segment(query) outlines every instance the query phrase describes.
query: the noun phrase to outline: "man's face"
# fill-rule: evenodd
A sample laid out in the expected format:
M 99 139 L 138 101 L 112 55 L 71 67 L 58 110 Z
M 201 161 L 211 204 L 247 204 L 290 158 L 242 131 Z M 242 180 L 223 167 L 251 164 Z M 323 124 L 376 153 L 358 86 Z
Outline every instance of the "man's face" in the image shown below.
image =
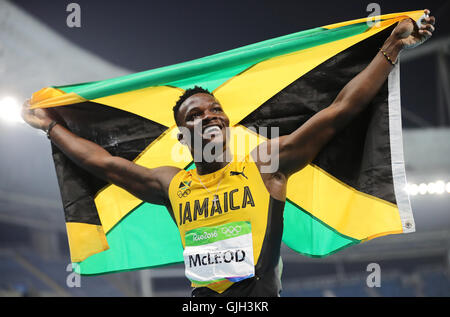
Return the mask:
M 178 126 L 186 129 L 190 132 L 190 140 L 184 139 L 184 142 L 190 145 L 191 152 L 193 151 L 192 147 L 199 143 L 201 143 L 202 150 L 206 144 L 213 142 L 220 142 L 224 148 L 226 144 L 226 130 L 229 126 L 229 119 L 217 99 L 210 95 L 205 93 L 198 93 L 185 100 L 179 109 L 177 116 Z M 195 142 L 193 138 L 197 138 L 202 142 Z M 183 138 L 189 137 L 183 134 Z

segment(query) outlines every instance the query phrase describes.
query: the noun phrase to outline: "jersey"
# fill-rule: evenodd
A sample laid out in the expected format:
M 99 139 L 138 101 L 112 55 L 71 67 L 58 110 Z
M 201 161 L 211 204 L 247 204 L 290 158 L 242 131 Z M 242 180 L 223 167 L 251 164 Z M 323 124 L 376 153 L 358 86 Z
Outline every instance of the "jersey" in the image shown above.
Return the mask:
M 169 197 L 175 220 L 178 227 L 184 251 L 185 273 L 194 288 L 192 296 L 278 296 L 281 289 L 280 250 L 283 227 L 283 218 L 284 202 L 272 198 L 264 183 L 258 168 L 249 154 L 243 158 L 236 158 L 218 171 L 204 175 L 199 175 L 196 170 L 183 170 L 176 174 L 169 185 Z

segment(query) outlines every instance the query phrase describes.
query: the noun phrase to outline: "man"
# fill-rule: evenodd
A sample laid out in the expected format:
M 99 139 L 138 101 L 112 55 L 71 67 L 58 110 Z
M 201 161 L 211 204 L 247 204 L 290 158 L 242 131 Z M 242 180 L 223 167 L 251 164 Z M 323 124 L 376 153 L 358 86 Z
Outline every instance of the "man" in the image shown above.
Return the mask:
M 345 86 L 330 106 L 319 112 L 291 134 L 269 140 L 256 147 L 250 154 L 244 157 L 228 157 L 228 140 L 226 130 L 229 126 L 229 120 L 220 103 L 210 92 L 199 87 L 187 90 L 180 98 L 174 108 L 175 121 L 180 129 L 179 141 L 188 147 L 193 157 L 202 157 L 206 148 L 211 149 L 211 158 L 196 160 L 196 169 L 188 171 L 168 166 L 149 169 L 119 157 L 112 156 L 103 148 L 68 131 L 51 111 L 40 109 L 31 111 L 24 105 L 23 119 L 32 126 L 46 131 L 52 142 L 77 164 L 98 177 L 121 187 L 146 202 L 165 205 L 179 229 L 184 251 L 186 275 L 194 287 L 192 296 L 278 296 L 281 290 L 280 275 L 280 247 L 283 227 L 283 212 L 288 178 L 311 162 L 323 147 L 365 107 L 377 93 L 387 78 L 402 49 L 415 47 L 428 39 L 434 30 L 435 17 L 426 17 L 419 29 L 411 19 L 405 19 L 398 24 L 369 65 Z M 264 168 L 275 161 L 278 168 L 274 170 Z M 431 12 L 425 10 L 426 16 Z

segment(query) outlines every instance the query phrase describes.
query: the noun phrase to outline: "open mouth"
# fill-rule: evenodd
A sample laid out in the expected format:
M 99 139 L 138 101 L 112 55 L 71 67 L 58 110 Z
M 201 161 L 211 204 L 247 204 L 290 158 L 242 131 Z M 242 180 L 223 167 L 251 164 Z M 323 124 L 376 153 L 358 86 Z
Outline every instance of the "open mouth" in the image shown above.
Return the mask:
M 203 129 L 203 136 L 209 138 L 221 134 L 222 129 L 221 128 L 219 125 L 212 125 Z

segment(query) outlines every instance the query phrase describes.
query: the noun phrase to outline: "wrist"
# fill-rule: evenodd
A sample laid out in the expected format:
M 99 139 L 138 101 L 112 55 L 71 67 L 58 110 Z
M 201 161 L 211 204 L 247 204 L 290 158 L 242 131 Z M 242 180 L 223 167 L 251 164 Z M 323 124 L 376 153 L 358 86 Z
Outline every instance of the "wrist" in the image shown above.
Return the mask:
M 45 132 L 48 130 L 49 126 L 53 121 L 53 120 L 48 119 L 50 120 L 47 120 L 41 121 L 40 125 L 40 129 Z
M 382 55 L 384 55 L 384 56 L 389 63 L 393 66 L 397 63 L 399 54 L 402 48 L 402 41 L 395 36 L 396 35 L 391 35 L 384 43 L 380 50 Z
M 57 121 L 51 121 L 43 131 L 46 133 L 48 139 L 49 138 L 50 140 L 50 134 L 52 130 L 58 123 Z
M 395 34 L 391 34 L 386 40 L 381 48 L 386 52 L 396 56 L 400 53 L 403 48 L 403 43 L 401 39 L 397 36 Z

